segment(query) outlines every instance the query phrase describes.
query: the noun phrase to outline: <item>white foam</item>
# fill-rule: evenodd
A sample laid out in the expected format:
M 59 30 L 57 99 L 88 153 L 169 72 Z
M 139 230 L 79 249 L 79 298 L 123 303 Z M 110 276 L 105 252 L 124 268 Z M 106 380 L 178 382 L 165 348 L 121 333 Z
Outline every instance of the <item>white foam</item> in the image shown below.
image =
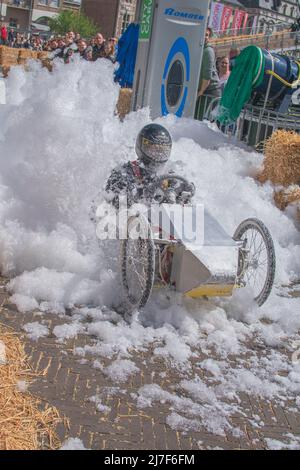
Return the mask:
M 33 323 L 28 323 L 23 326 L 23 330 L 26 332 L 28 337 L 32 340 L 36 341 L 40 338 L 42 338 L 49 335 L 49 330 L 47 326 L 42 324 L 38 322 L 31 322 Z
M 68 438 L 63 444 L 60 449 L 61 450 L 69 450 L 67 451 L 74 450 L 87 450 L 84 446 L 83 442 L 78 438 Z
M 229 417 L 231 412 L 238 410 L 232 405 L 226 408 L 222 389 L 235 402 L 239 392 L 246 391 L 269 399 L 276 396 L 284 403 L 287 396 L 299 394 L 299 370 L 276 350 L 263 359 L 251 354 L 247 364 L 243 362 L 249 343 L 255 341 L 274 348 L 298 339 L 300 298 L 278 297 L 276 288 L 267 303 L 259 310 L 253 303 L 249 291 L 241 289 L 229 300 L 189 301 L 175 295 L 166 300 L 163 293 L 153 296 L 146 310 L 129 325 L 114 311 L 113 306 L 120 293 L 117 274 L 111 269 L 117 255 L 117 249 L 103 250 L 96 240 L 95 229 L 89 218 L 91 201 L 102 189 L 113 166 L 135 158 L 134 146 L 137 133 L 150 119 L 148 109 L 130 114 L 122 124 L 114 114 L 119 88 L 113 82 L 113 66 L 104 60 L 94 63 L 56 64 L 53 74 L 33 63 L 29 72 L 14 67 L 7 80 L 7 104 L 0 109 L 0 272 L 12 278 L 8 286 L 20 311 L 38 310 L 60 314 L 71 308 L 74 314 L 69 323 L 54 330 L 60 341 L 84 333 L 94 337 L 94 342 L 76 350 L 78 355 L 93 354 L 103 370 L 101 358 L 117 361 L 115 370 L 130 374 L 136 372 L 134 362 L 130 371 L 119 361 L 132 361 L 132 351 L 146 351 L 150 344 L 154 353 L 152 359 L 162 358 L 183 373 L 190 374 L 192 361 L 200 350 L 203 357 L 199 362 L 199 371 L 206 372 L 212 382 L 202 384 L 197 395 L 197 377 L 187 377 L 182 385 L 190 400 L 178 402 L 164 390 L 145 390 L 139 394 L 139 405 L 152 403 L 161 398 L 176 406 L 169 418 L 170 425 L 186 427 L 189 419 L 194 427 L 195 420 L 213 432 L 222 434 L 231 428 Z M 202 202 L 231 235 L 242 220 L 249 217 L 258 217 L 270 228 L 275 244 L 277 261 L 276 286 L 280 287 L 300 277 L 300 237 L 290 213 L 281 213 L 273 204 L 273 189 L 270 184 L 259 185 L 253 177 L 262 163 L 262 156 L 237 146 L 218 131 L 193 120 L 168 117 L 157 120 L 169 129 L 175 139 L 170 168 L 195 182 L 197 190 L 194 202 Z M 36 338 L 49 332 L 45 326 L 32 323 L 27 332 Z M 231 354 L 241 366 L 231 370 L 226 362 Z M 213 381 L 220 376 L 219 388 Z M 205 403 L 204 409 L 196 402 Z M 209 361 L 213 353 L 215 362 Z

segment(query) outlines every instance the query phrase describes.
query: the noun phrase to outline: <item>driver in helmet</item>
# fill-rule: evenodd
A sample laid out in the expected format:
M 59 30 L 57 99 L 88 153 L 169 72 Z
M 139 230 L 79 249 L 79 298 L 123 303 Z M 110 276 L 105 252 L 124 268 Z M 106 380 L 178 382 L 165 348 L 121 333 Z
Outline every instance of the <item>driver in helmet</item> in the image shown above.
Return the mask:
M 135 148 L 138 159 L 135 161 L 131 161 L 113 170 L 108 180 L 105 188 L 107 195 L 106 199 L 118 208 L 119 204 L 119 195 L 127 195 L 127 202 L 129 206 L 140 201 L 145 198 L 150 197 L 149 190 L 159 174 L 161 174 L 170 157 L 172 148 L 172 139 L 167 129 L 160 125 L 156 124 L 149 124 L 144 127 L 138 135 Z

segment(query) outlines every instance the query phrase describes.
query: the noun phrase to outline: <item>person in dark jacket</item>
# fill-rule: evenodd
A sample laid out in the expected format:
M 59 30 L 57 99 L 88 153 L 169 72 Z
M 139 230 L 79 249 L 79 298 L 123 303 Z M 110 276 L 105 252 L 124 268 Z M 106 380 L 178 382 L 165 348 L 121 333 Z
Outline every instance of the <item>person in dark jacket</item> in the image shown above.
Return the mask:
M 205 44 L 203 54 L 201 69 L 196 114 L 196 118 L 203 120 L 207 109 L 208 109 L 209 105 L 214 98 L 221 97 L 221 85 L 220 83 L 216 65 L 216 59 L 214 50 L 209 42 L 212 36 L 212 28 L 207 28 L 205 39 Z
M 94 41 L 95 43 L 93 47 L 93 60 L 95 61 L 99 58 L 103 57 L 103 51 L 105 43 L 105 41 L 101 33 L 98 33 L 96 36 Z
M 11 28 L 8 33 L 8 43 L 9 47 L 13 47 L 14 41 L 15 39 L 14 30 Z

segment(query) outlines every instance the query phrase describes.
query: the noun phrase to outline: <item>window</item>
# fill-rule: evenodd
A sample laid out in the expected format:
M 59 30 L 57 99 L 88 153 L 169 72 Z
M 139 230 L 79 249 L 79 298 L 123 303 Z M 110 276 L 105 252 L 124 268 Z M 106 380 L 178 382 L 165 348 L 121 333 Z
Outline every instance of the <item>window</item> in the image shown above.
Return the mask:
M 51 7 L 58 8 L 60 5 L 60 0 L 38 0 L 38 2 L 39 4 Z
M 9 26 L 13 28 L 17 28 L 18 26 L 17 19 L 15 18 L 10 18 L 9 22 Z
M 130 14 L 126 12 L 123 16 L 122 21 L 122 33 L 126 30 L 129 24 L 131 19 Z
M 183 88 L 184 76 L 184 71 L 182 63 L 180 60 L 176 60 L 172 65 L 168 74 L 166 92 L 167 101 L 170 107 L 175 107 L 178 103 L 182 93 Z

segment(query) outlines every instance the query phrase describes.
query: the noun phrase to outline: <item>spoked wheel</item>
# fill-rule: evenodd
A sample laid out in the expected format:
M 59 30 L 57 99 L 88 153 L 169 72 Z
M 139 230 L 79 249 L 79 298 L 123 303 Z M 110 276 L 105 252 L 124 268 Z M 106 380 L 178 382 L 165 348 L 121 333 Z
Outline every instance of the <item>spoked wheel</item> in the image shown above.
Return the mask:
M 155 262 L 155 247 L 151 235 L 151 230 L 147 220 L 139 216 L 137 217 L 131 217 L 128 222 L 128 235 L 126 240 L 122 240 L 121 245 L 121 266 L 122 282 L 125 305 L 123 306 L 126 313 L 130 313 L 135 309 L 144 307 L 147 303 L 151 294 L 154 282 Z
M 259 219 L 247 219 L 240 224 L 234 235 L 234 240 L 243 242 L 239 252 L 238 275 L 238 281 L 240 285 L 250 286 L 254 293 L 254 298 L 260 307 L 265 303 L 269 296 L 273 287 L 276 267 L 276 259 L 273 241 L 269 231 L 265 225 Z

